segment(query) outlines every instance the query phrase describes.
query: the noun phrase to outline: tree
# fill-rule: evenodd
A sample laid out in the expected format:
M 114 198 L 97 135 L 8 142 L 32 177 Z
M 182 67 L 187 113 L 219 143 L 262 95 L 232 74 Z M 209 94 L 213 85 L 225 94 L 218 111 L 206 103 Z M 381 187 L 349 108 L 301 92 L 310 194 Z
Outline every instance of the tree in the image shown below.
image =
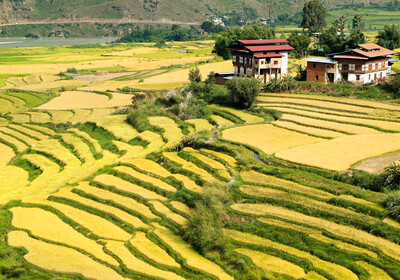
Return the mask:
M 191 68 L 189 72 L 189 81 L 192 83 L 196 83 L 201 82 L 202 77 L 200 71 L 198 67 L 194 67 L 196 68 Z
M 352 22 L 353 29 L 360 29 L 361 31 L 362 16 L 358 15 L 355 15 Z
M 239 108 L 250 108 L 254 102 L 259 93 L 260 89 L 260 84 L 258 80 L 252 77 L 251 78 L 247 77 L 235 77 L 226 83 L 229 93 L 230 99 L 235 106 Z
M 378 40 L 378 44 L 392 50 L 396 48 L 400 47 L 400 30 L 396 27 L 397 26 L 393 24 L 391 25 L 386 25 L 382 31 L 379 31 L 377 38 Z
M 292 32 L 288 39 L 287 39 L 290 45 L 295 48 L 294 52 L 293 52 L 296 58 L 301 58 L 305 53 L 308 49 L 309 46 L 311 42 L 311 39 L 307 34 L 303 33 L 300 34 L 297 32 L 293 33 Z
M 209 21 L 205 21 L 201 24 L 201 28 L 206 32 L 211 32 L 213 27 L 213 24 Z
M 310 0 L 306 2 L 305 2 L 303 10 L 303 19 L 301 25 L 303 29 L 307 29 L 312 33 L 321 32 L 322 28 L 326 26 L 326 11 L 323 6 L 320 0 Z
M 332 23 L 333 26 L 335 26 L 338 32 L 341 33 L 343 32 L 346 26 L 346 22 L 347 20 L 345 15 L 343 15 L 341 16 Z

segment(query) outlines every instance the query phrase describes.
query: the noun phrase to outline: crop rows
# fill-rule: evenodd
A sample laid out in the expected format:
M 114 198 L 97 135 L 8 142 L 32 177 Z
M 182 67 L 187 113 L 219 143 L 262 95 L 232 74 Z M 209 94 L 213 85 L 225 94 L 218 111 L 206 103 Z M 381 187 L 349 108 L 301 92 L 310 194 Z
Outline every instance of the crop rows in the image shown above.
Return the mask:
M 175 121 L 167 117 L 161 117 L 163 116 L 159 117 L 149 117 L 148 120 L 150 124 L 150 125 L 163 129 L 164 133 L 163 132 L 163 136 L 167 141 L 167 142 L 164 146 L 164 148 L 168 148 L 173 146 L 179 142 L 183 136 L 183 134 L 181 130 L 178 126 Z
M 199 132 L 204 130 L 209 131 L 211 131 L 214 127 L 205 119 L 189 119 L 191 120 L 186 120 L 185 122 L 193 126 L 194 126 L 196 132 Z
M 261 123 L 265 121 L 264 119 L 258 116 L 243 112 L 243 111 L 236 110 L 231 108 L 218 106 L 216 105 L 209 105 L 209 108 L 213 109 L 211 110 L 221 111 L 228 114 L 233 115 L 233 116 L 238 118 L 247 124 Z

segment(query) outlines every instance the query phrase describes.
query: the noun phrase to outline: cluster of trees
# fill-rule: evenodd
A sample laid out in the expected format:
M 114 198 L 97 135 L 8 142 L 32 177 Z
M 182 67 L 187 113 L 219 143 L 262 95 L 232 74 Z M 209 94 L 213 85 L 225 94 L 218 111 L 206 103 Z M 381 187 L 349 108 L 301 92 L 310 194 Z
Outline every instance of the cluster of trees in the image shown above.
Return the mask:
M 213 52 L 220 56 L 221 56 L 225 59 L 229 59 L 231 56 L 231 52 L 226 48 L 229 46 L 235 41 L 241 39 L 241 40 L 262 39 L 271 39 L 276 37 L 275 30 L 267 26 L 260 26 L 254 25 L 252 26 L 244 26 L 243 28 L 237 27 L 229 27 L 226 31 L 219 34 L 216 38 L 215 44 Z

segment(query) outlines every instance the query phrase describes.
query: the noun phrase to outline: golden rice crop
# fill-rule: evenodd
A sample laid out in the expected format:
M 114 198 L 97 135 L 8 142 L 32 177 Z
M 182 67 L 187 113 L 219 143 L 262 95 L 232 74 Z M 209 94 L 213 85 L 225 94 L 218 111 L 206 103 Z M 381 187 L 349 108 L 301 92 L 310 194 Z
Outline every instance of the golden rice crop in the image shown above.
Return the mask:
M 76 128 L 70 128 L 72 129 L 68 129 L 68 131 L 73 133 L 89 142 L 90 143 L 92 144 L 94 149 L 97 154 L 101 154 L 102 152 L 102 148 L 98 141 L 85 132 L 82 131 Z
M 369 114 L 373 113 L 375 109 L 353 105 L 339 103 L 335 102 L 316 100 L 300 98 L 292 97 L 281 97 L 267 96 L 259 96 L 257 99 L 262 102 L 269 102 L 285 104 L 292 104 L 307 105 L 313 107 L 323 108 L 328 109 L 334 109 L 338 111 L 343 111 L 359 113 Z
M 339 195 L 338 198 L 341 199 L 353 202 L 354 203 L 358 204 L 374 209 L 382 212 L 387 213 L 387 210 L 379 204 L 375 203 L 349 195 Z
M 49 139 L 51 138 L 37 142 L 33 145 L 32 145 L 31 149 L 35 151 L 42 152 L 48 154 L 62 162 L 66 164 L 66 166 L 73 166 L 78 167 L 82 164 L 81 163 L 70 151 L 70 150 L 60 144 L 60 142 L 56 139 Z
M 115 140 L 112 141 L 112 142 L 115 147 L 121 152 L 124 152 L 124 154 L 118 159 L 122 161 L 127 160 L 129 160 L 133 158 L 135 158 L 142 155 L 144 150 L 143 146 L 135 145 L 133 145 L 133 146 L 127 143 Z
M 209 105 L 208 107 L 214 110 L 216 110 L 224 112 L 232 115 L 240 119 L 246 123 L 246 124 L 261 123 L 265 121 L 264 118 L 253 115 L 242 111 L 227 107 L 224 107 L 216 105 L 212 104 L 214 105 Z
M 27 114 L 31 115 L 30 116 L 31 122 L 38 123 L 44 123 L 51 122 L 51 117 L 48 113 L 42 112 L 28 112 Z
M 2 143 L 0 143 L 0 166 L 4 166 L 8 164 L 11 160 L 11 159 L 15 157 L 17 155 L 13 152 L 15 151 L 10 147 Z
M 313 126 L 319 128 L 338 131 L 339 132 L 354 134 L 377 134 L 382 132 L 374 129 L 361 126 L 348 124 L 338 123 L 334 121 L 328 121 L 322 120 L 306 117 L 296 115 L 286 114 L 282 114 L 282 120 L 296 122 L 306 126 Z
M 140 158 L 130 160 L 124 161 L 122 162 L 129 165 L 133 165 L 136 168 L 143 172 L 147 172 L 158 176 L 164 178 L 171 176 L 171 173 L 163 167 L 157 163 L 148 159 Z
M 397 122 L 378 120 L 373 120 L 360 117 L 339 116 L 335 115 L 327 114 L 316 112 L 312 112 L 295 109 L 285 109 L 281 110 L 280 108 L 272 108 L 274 109 L 285 112 L 302 115 L 312 118 L 322 119 L 346 123 L 358 124 L 363 125 L 372 126 L 386 130 L 400 131 L 400 124 Z
M 106 248 L 116 255 L 128 269 L 143 274 L 150 276 L 170 280 L 185 280 L 182 277 L 172 272 L 161 270 L 139 259 L 134 255 L 130 252 L 123 242 L 114 241 L 108 240 L 106 243 Z
M 23 126 L 27 127 L 31 129 L 36 130 L 44 134 L 50 135 L 51 136 L 56 134 L 55 131 L 49 128 L 43 126 L 31 124 L 24 124 Z
M 150 153 L 159 151 L 164 145 L 165 144 L 161 136 L 161 135 L 151 131 L 145 131 L 138 134 L 138 138 L 139 138 L 149 143 L 144 150 L 142 154 L 137 156 L 143 156 L 143 157 Z
M 170 204 L 173 208 L 177 210 L 190 216 L 192 215 L 192 210 L 185 204 L 181 202 L 177 201 L 171 201 Z
M 54 89 L 64 87 L 77 87 L 85 85 L 86 82 L 82 81 L 74 80 L 56 80 L 58 81 L 44 82 L 38 84 L 26 85 L 19 86 L 18 88 L 22 90 L 29 91 L 47 91 L 51 89 Z M 51 109 L 57 109 L 55 108 L 48 108 Z
M 47 75 L 41 75 L 40 77 L 43 82 L 51 82 L 55 81 L 59 79 L 60 78 L 54 75 L 49 75 L 45 74 Z
M 23 123 L 30 122 L 30 115 L 23 113 L 25 114 L 11 114 L 8 116 L 12 117 L 13 121 L 14 122 L 19 123 Z M 1 100 L 0 102 L 1 104 Z
M 245 171 L 240 173 L 241 177 L 245 182 L 267 185 L 285 189 L 291 192 L 295 192 L 307 195 L 316 197 L 322 199 L 327 200 L 334 197 L 334 195 L 324 191 L 315 188 L 309 187 L 290 181 L 282 179 L 272 176 L 264 174 L 252 170 L 250 171 Z
M 155 116 L 153 117 L 149 117 L 148 120 L 150 124 L 151 125 L 160 128 L 164 130 L 163 137 L 168 141 L 165 145 L 164 148 L 168 148 L 173 146 L 179 142 L 184 135 L 182 133 L 181 129 L 180 129 L 175 121 L 167 117 L 159 116 Z
M 139 202 L 132 198 L 120 195 L 107 190 L 90 186 L 88 182 L 81 182 L 78 186 L 74 187 L 76 189 L 85 192 L 85 193 L 95 197 L 104 201 L 111 201 L 115 204 L 122 206 L 128 210 L 132 210 L 140 214 L 149 219 L 159 219 L 159 217 L 153 214 L 149 208 L 149 207 Z
M 25 143 L 30 146 L 36 143 L 38 141 L 25 135 L 7 127 L 0 127 L 0 131 L 6 134 L 10 135 L 15 138 Z
M 43 140 L 48 138 L 48 135 L 46 135 L 42 133 L 32 129 L 26 127 L 21 125 L 9 124 L 8 127 L 30 136 L 31 137 L 36 138 L 40 140 Z
M 234 251 L 245 256 L 249 257 L 255 265 L 266 271 L 269 271 L 274 273 L 286 275 L 292 277 L 296 279 L 304 278 L 306 275 L 304 269 L 287 261 L 261 252 L 243 248 L 238 248 L 234 250 Z
M 323 202 L 310 198 L 299 195 L 265 187 L 245 185 L 240 186 L 240 191 L 248 195 L 252 196 L 269 198 L 274 199 L 278 201 L 285 201 L 300 205 L 306 207 L 314 209 L 334 215 L 343 217 L 345 218 L 357 220 L 361 222 L 372 224 L 377 223 L 379 219 L 369 216 L 344 208 L 336 206 Z
M 61 93 L 61 95 L 56 97 L 50 101 L 36 108 L 38 109 L 45 110 L 71 110 L 78 109 L 97 108 L 101 108 L 121 106 L 125 106 L 131 104 L 130 96 L 122 94 L 113 94 L 113 98 L 110 100 L 108 96 L 91 92 L 79 91 L 66 91 Z M 73 81 L 76 83 L 82 83 L 77 81 Z
M 5 126 L 10 122 L 5 118 L 0 117 L 0 126 Z
M 358 135 L 346 136 L 323 142 L 301 146 L 277 152 L 276 157 L 293 162 L 325 169 L 337 171 L 341 171 L 347 169 L 360 160 L 381 155 L 387 153 L 395 151 L 400 149 L 400 134 L 395 134 L 383 133 L 385 134 Z
M 187 265 L 193 268 L 197 269 L 206 273 L 214 276 L 221 280 L 233 280 L 233 277 L 229 275 L 220 267 L 218 265 L 203 257 L 198 253 L 187 243 L 180 237 L 174 234 L 168 229 L 157 224 L 153 223 L 156 228 L 154 232 L 159 238 L 177 253 L 185 260 Z
M 385 223 L 395 228 L 400 230 L 400 224 L 399 222 L 388 217 L 389 218 L 386 218 L 382 221 Z
M 227 169 L 223 164 L 200 153 L 199 154 L 196 150 L 186 147 L 183 151 L 190 152 L 191 156 L 195 157 L 198 160 L 212 168 L 218 170 L 219 175 L 224 178 L 226 179 L 230 179 L 231 176 L 230 175 Z
M 149 202 L 153 207 L 155 211 L 176 223 L 182 227 L 185 228 L 187 227 L 189 223 L 187 219 L 180 215 L 173 212 L 167 207 L 159 201 L 149 201 Z
M 91 162 L 95 161 L 94 156 L 91 151 L 89 147 L 81 138 L 70 133 L 60 133 L 61 139 L 67 144 L 73 148 L 80 158 L 82 160 L 85 162 Z
M 53 244 L 48 243 L 29 237 L 26 232 L 18 231 L 12 231 L 7 234 L 8 238 L 8 245 L 15 247 L 23 247 L 27 249 L 28 254 L 24 255 L 25 260 L 34 265 L 44 269 L 62 273 L 69 273 L 80 274 L 89 279 L 104 280 L 114 279 L 117 280 L 124 280 L 125 278 L 121 276 L 112 269 L 95 261 L 89 257 L 73 249 Z
M 309 261 L 314 267 L 323 271 L 329 275 L 333 278 L 339 280 L 345 279 L 352 280 L 356 280 L 359 278 L 354 273 L 346 268 L 339 265 L 322 260 L 308 252 L 302 251 L 292 247 L 279 243 L 254 235 L 248 233 L 244 233 L 234 230 L 225 230 L 226 235 L 235 240 L 239 242 L 275 249 L 305 260 Z
M 114 207 L 88 199 L 71 192 L 70 189 L 63 188 L 60 192 L 52 195 L 52 196 L 64 198 L 75 201 L 89 207 L 94 208 L 112 215 L 119 219 L 125 223 L 130 225 L 135 228 L 143 228 L 145 229 L 150 227 L 144 223 L 138 218 L 134 216 L 129 214 L 126 212 Z
M 218 127 L 226 127 L 233 126 L 234 124 L 233 122 L 218 115 L 212 115 L 211 114 L 210 119 L 218 125 Z
M 96 235 L 103 238 L 117 240 L 121 240 L 126 241 L 130 239 L 131 235 L 124 230 L 112 223 L 105 219 L 101 217 L 73 207 L 62 203 L 59 203 L 42 199 L 32 198 L 24 198 L 23 202 L 33 203 L 41 205 L 46 205 L 51 207 L 59 211 L 66 216 L 77 223 L 86 228 Z
M 1 98 L 0 99 L 0 112 L 1 114 L 5 114 L 9 113 L 13 111 L 13 103 L 11 101 Z
M 93 118 L 90 118 L 90 121 L 95 123 L 98 126 L 110 132 L 117 138 L 125 141 L 129 141 L 138 136 L 137 130 L 131 125 L 126 122 L 126 115 L 114 115 L 110 116 L 106 116 Z
M 144 199 L 155 200 L 159 200 L 163 201 L 167 200 L 167 198 L 156 193 L 152 191 L 146 189 L 142 187 L 136 185 L 117 177 L 106 174 L 101 174 L 94 179 L 94 182 L 96 182 L 106 186 L 110 186 L 114 187 L 119 190 L 126 192 L 131 193 L 144 198 Z
M 369 279 L 372 280 L 392 280 L 392 279 L 386 272 L 381 269 L 374 266 L 364 261 L 357 261 L 356 264 L 362 268 L 368 273 L 370 277 Z
M 92 111 L 91 116 L 90 114 L 91 119 L 99 117 L 111 115 L 116 110 L 113 108 L 94 108 L 90 110 Z
M 130 244 L 135 248 L 141 253 L 150 259 L 160 264 L 172 267 L 179 268 L 182 266 L 178 263 L 164 250 L 147 238 L 145 233 L 137 231 L 134 236 L 131 240 L 129 240 Z
M 19 109 L 16 111 L 20 111 L 25 109 L 26 102 L 22 99 L 15 96 L 9 95 L 0 95 L 0 98 L 3 99 L 9 100 L 12 104 L 13 102 L 13 111 L 15 111 L 15 109 Z
M 215 127 L 209 123 L 206 119 L 190 119 L 185 121 L 187 123 L 194 126 L 196 132 L 202 131 L 203 130 L 210 131 Z
M 58 110 L 48 110 L 50 111 L 46 111 L 52 116 L 51 121 L 54 123 L 67 123 L 74 114 L 72 111 Z
M 378 102 L 361 99 L 355 99 L 332 96 L 316 95 L 301 95 L 297 94 L 294 96 L 291 94 L 279 94 L 279 97 L 284 97 L 304 99 L 317 100 L 329 102 L 340 103 L 364 107 L 368 107 L 380 109 L 392 110 L 396 111 L 400 111 L 400 106 L 399 106 L 395 104 L 389 104 L 381 102 Z M 268 95 L 270 94 L 264 96 L 273 96 L 277 97 L 277 95 Z
M 126 174 L 141 181 L 152 184 L 154 186 L 162 190 L 169 192 L 176 192 L 176 188 L 162 181 L 161 180 L 150 176 L 139 172 L 130 167 L 124 166 L 118 166 L 113 169 L 115 170 L 122 173 Z
M 20 158 L 29 161 L 33 165 L 41 170 L 43 172 L 31 183 L 28 191 L 36 190 L 39 188 L 44 188 L 52 185 L 57 178 L 59 174 L 60 170 L 60 166 L 46 157 L 42 155 L 38 154 L 25 154 Z
M 110 256 L 104 253 L 102 246 L 95 241 L 86 237 L 80 233 L 76 231 L 69 225 L 63 222 L 57 215 L 39 208 L 33 208 L 15 207 L 10 209 L 13 215 L 12 225 L 19 229 L 25 229 L 30 231 L 35 236 L 43 239 L 52 241 L 70 246 L 78 248 L 92 255 L 101 260 L 113 265 L 118 266 L 118 262 Z
M 198 175 L 205 181 L 208 182 L 216 181 L 216 179 L 209 173 L 203 169 L 200 168 L 196 165 L 183 159 L 184 158 L 179 157 L 177 153 L 175 152 L 165 152 L 164 151 L 163 156 L 172 161 L 182 166 L 182 168 L 188 171 Z
M 317 136 L 335 138 L 342 136 L 346 135 L 345 134 L 338 132 L 330 130 L 317 128 L 315 127 L 305 126 L 295 123 L 288 121 L 283 121 L 280 120 L 273 122 L 273 124 L 279 127 L 285 128 L 287 129 L 305 133 Z
M 0 195 L 0 203 L 6 202 L 5 201 L 6 197 L 8 193 L 7 192 L 11 190 L 19 189 L 19 190 L 27 188 L 25 188 L 29 183 L 28 179 L 29 175 L 27 171 L 19 167 L 13 166 L 1 166 L 0 164 L 0 188 L 2 191 Z
M 305 279 L 308 280 L 327 280 L 326 278 L 318 274 L 317 272 L 313 271 L 309 271 L 306 276 Z
M 187 176 L 177 173 L 178 174 L 172 174 L 173 177 L 177 180 L 181 182 L 186 189 L 193 192 L 200 193 L 202 192 L 202 187 L 196 184 L 196 182 L 195 182 L 187 177 Z
M 314 229 L 302 226 L 292 223 L 285 222 L 281 220 L 266 218 L 258 218 L 258 221 L 262 223 L 279 227 L 296 231 L 302 233 L 307 234 L 311 238 L 315 239 L 326 244 L 332 245 L 342 250 L 343 250 L 355 253 L 364 254 L 373 258 L 377 258 L 377 254 L 371 251 L 357 246 L 324 236 L 322 235 L 321 231 Z
M 235 204 L 230 207 L 237 211 L 260 216 L 267 215 L 289 220 L 315 227 L 320 228 L 332 234 L 343 238 L 350 239 L 363 244 L 369 245 L 370 247 L 378 249 L 388 256 L 396 260 L 400 261 L 400 246 L 387 240 L 348 226 L 336 224 L 336 223 L 319 218 L 305 215 L 297 212 L 280 207 L 273 206 L 268 204 Z
M 25 80 L 27 84 L 36 84 L 41 82 L 40 76 L 36 74 L 32 75 L 29 76 L 25 77 L 24 76 L 24 80 Z
M 12 85 L 12 87 L 19 87 L 25 85 L 26 85 L 26 83 L 23 78 L 24 77 L 11 77 L 7 79 L 7 83 Z
M 278 151 L 297 146 L 324 141 L 323 139 L 314 137 L 280 128 L 274 126 L 270 124 L 258 124 L 260 125 L 241 126 L 224 130 L 222 133 L 223 138 L 232 141 L 250 145 L 255 147 L 261 150 L 267 154 L 272 154 Z
M 215 157 L 224 161 L 230 165 L 230 166 L 235 167 L 237 166 L 237 162 L 236 159 L 231 156 L 224 153 L 212 150 L 206 149 L 205 150 L 204 148 L 200 150 L 205 153 L 210 154 Z
M 0 139 L 4 140 L 4 141 L 13 145 L 17 148 L 18 152 L 22 152 L 28 148 L 28 146 L 24 143 L 15 138 L 1 132 L 0 133 Z
M 91 114 L 92 113 L 91 110 L 85 109 L 79 109 L 77 110 L 73 110 L 74 114 L 69 120 L 72 124 L 81 123 L 82 123 L 86 122 L 88 118 Z

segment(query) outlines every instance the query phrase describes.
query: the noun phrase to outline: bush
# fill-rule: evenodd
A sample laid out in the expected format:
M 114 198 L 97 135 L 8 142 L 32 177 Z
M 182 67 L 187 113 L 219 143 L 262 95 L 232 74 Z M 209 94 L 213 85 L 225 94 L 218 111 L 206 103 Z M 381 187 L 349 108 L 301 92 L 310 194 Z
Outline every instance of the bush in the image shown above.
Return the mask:
M 273 79 L 268 83 L 264 85 L 264 90 L 268 92 L 277 92 L 288 91 L 292 89 L 296 84 L 296 81 L 293 79 L 289 77 L 284 77 L 281 79 Z
M 393 191 L 388 194 L 388 197 L 385 202 L 386 207 L 390 212 L 391 216 L 400 222 L 400 190 L 396 190 L 398 191 Z
M 386 178 L 386 185 L 391 189 L 398 189 L 400 185 L 400 162 L 396 162 L 389 166 L 390 167 L 385 168 L 386 173 L 388 174 Z
M 392 97 L 393 98 L 395 99 L 400 98 L 400 75 L 395 75 L 392 79 L 382 84 L 381 85 L 382 88 L 388 92 L 391 93 Z
M 189 72 L 189 81 L 192 83 L 197 83 L 201 82 L 202 77 L 200 71 L 198 67 L 194 67 L 196 68 L 191 68 Z
M 78 70 L 74 67 L 70 68 L 68 68 L 66 72 L 68 73 L 77 74 L 78 74 Z
M 235 77 L 226 83 L 229 93 L 230 98 L 233 105 L 239 108 L 250 108 L 253 104 L 260 91 L 260 84 L 258 80 L 254 78 L 242 77 Z
M 190 220 L 190 224 L 184 235 L 185 240 L 191 244 L 203 255 L 212 250 L 218 249 L 224 252 L 227 242 L 223 232 L 224 218 L 226 215 L 225 205 L 230 201 L 230 198 L 226 186 L 215 183 L 213 184 L 204 186 L 204 191 L 196 202 L 193 210 L 193 214 Z

